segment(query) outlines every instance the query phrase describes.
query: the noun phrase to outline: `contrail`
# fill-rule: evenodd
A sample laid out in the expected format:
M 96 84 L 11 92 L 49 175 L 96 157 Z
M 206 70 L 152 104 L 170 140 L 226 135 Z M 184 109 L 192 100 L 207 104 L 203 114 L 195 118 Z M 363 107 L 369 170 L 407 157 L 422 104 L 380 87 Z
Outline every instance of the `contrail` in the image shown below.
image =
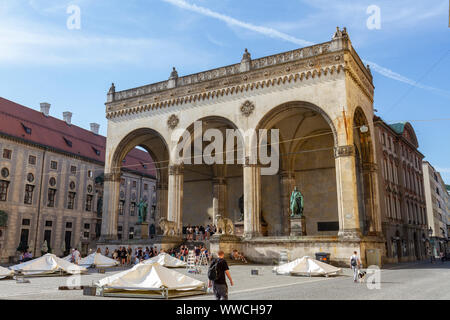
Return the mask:
M 162 0 L 180 8 L 188 10 L 226 22 L 228 25 L 241 27 L 270 37 L 280 39 L 302 46 L 310 46 L 315 43 L 306 40 L 294 37 L 271 28 L 256 25 L 238 20 L 234 18 L 211 10 L 207 8 L 188 3 L 183 0 Z M 447 96 L 450 94 L 447 91 L 420 84 L 418 82 L 401 75 L 393 71 L 379 65 L 373 62 L 366 61 L 364 62 L 370 65 L 371 69 L 383 76 L 415 87 L 440 93 L 442 93 Z

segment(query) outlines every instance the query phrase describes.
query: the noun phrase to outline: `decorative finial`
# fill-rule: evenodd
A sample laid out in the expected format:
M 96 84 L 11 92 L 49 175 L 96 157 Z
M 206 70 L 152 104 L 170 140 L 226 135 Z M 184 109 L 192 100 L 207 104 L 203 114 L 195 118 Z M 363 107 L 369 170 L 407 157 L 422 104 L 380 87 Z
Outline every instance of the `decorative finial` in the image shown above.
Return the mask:
M 170 78 L 168 79 L 173 79 L 178 78 L 178 72 L 177 72 L 175 67 L 173 67 L 173 69 L 170 75 Z
M 109 93 L 115 93 L 115 86 L 113 82 L 109 90 Z
M 251 59 L 251 54 L 249 53 L 247 48 L 245 48 L 245 51 L 242 58 L 242 61 L 250 61 Z

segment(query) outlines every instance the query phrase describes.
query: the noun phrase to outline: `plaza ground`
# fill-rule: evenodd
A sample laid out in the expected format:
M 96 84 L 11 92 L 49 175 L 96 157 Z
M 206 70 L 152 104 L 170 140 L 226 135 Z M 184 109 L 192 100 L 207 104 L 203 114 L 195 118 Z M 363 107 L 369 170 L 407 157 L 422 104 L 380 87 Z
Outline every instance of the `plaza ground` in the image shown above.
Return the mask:
M 369 289 L 365 283 L 353 283 L 350 269 L 343 269 L 343 276 L 324 278 L 326 277 L 297 277 L 276 275 L 272 273 L 272 266 L 263 266 L 237 265 L 229 267 L 236 286 L 230 287 L 230 299 L 237 300 L 275 300 L 282 299 L 307 300 L 322 299 L 331 300 L 338 299 L 351 300 L 360 299 L 364 300 L 381 299 L 427 299 L 431 300 L 450 299 L 450 262 L 430 264 L 429 261 L 388 266 L 381 271 L 380 278 L 380 289 Z M 38 277 L 29 279 L 31 283 L 17 284 L 15 280 L 0 280 L 0 299 L 41 300 L 87 300 L 120 299 L 84 296 L 81 290 L 61 291 L 57 287 L 73 284 L 68 277 Z M 88 275 L 82 275 L 80 285 L 91 285 L 94 281 L 119 271 L 117 270 L 108 270 L 105 274 L 100 274 L 92 269 Z M 208 295 L 187 298 L 198 300 L 211 300 L 214 296 Z M 206 268 L 201 274 L 191 276 L 206 282 Z M 250 271 L 255 268 L 259 269 L 261 275 L 251 276 Z M 187 274 L 186 269 L 178 269 L 178 271 Z

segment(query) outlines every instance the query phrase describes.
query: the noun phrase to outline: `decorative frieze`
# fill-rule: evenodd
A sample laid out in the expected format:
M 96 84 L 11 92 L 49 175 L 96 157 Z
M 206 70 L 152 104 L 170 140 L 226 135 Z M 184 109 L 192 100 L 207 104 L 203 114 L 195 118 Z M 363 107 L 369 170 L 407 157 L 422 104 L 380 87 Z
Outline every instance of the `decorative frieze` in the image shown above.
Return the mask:
M 341 146 L 335 147 L 335 158 L 344 157 L 354 156 L 355 154 L 354 146 L 352 145 L 347 145 L 345 146 Z

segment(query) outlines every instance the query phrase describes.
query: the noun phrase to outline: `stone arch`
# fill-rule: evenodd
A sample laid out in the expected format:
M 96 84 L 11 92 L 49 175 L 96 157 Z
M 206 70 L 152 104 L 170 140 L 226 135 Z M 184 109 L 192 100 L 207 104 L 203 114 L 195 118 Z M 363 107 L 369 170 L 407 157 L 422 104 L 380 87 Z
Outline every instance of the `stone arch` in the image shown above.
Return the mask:
M 280 129 L 280 141 L 279 145 L 280 163 L 280 171 L 274 176 L 261 176 L 262 192 L 261 215 L 268 224 L 268 235 L 290 235 L 290 211 L 289 207 L 290 197 L 294 186 L 298 187 L 304 196 L 306 224 L 306 234 L 311 236 L 318 235 L 337 235 L 339 228 L 339 221 L 334 150 L 337 145 L 337 132 L 334 124 L 329 115 L 321 108 L 314 104 L 303 101 L 291 101 L 274 107 L 260 119 L 257 125 L 256 129 Z M 311 177 L 315 174 L 321 177 L 316 180 Z M 283 213 L 279 214 L 275 207 L 281 208 Z M 322 182 L 330 184 L 323 188 Z M 321 202 L 320 197 L 326 197 Z M 320 163 L 315 163 L 316 158 Z M 330 204 L 330 208 L 324 207 Z M 323 157 L 318 155 L 324 153 Z
M 133 130 L 123 137 L 110 154 L 109 171 L 105 172 L 105 176 L 103 210 L 102 235 L 102 239 L 117 239 L 118 213 L 122 161 L 130 151 L 139 146 L 146 150 L 150 155 L 156 170 L 157 188 L 157 217 L 156 219 L 167 216 L 167 193 L 169 157 L 168 146 L 162 135 L 154 129 L 144 127 Z

